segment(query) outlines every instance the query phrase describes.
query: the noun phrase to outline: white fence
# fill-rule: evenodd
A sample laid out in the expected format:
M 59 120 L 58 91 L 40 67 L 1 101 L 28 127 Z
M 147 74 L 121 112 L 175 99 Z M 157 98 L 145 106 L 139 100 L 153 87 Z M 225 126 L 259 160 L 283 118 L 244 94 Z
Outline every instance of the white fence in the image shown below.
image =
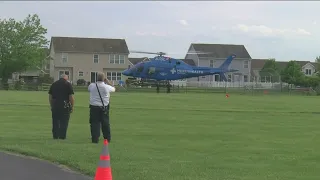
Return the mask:
M 281 88 L 281 83 L 277 83 L 259 82 L 220 82 L 202 81 L 171 81 L 170 83 L 173 85 L 178 86 L 199 87 L 204 87 L 221 88 L 225 87 L 232 88 L 243 88 L 245 87 L 259 89 L 257 88 L 266 89 Z M 282 82 L 282 86 L 286 86 L 287 84 L 288 83 L 283 83 Z

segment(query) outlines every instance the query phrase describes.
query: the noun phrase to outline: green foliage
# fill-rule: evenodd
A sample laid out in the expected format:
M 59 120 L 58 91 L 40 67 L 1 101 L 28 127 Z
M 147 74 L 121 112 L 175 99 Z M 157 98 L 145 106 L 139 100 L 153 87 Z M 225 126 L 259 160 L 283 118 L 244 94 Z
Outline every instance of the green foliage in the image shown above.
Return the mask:
M 78 79 L 77 82 L 78 87 L 79 86 L 83 86 L 86 85 L 86 81 L 83 79 Z
M 24 82 L 21 78 L 20 80 L 15 82 L 14 85 L 14 89 L 17 90 L 21 90 L 23 85 L 24 85 Z
M 259 74 L 260 74 L 260 77 L 271 77 L 271 82 L 273 82 L 278 81 L 279 77 L 279 68 L 277 64 L 275 59 L 273 58 L 268 60 L 267 60 L 264 65 Z
M 297 62 L 292 60 L 293 61 L 289 61 L 288 66 L 283 69 L 281 73 L 281 77 L 282 81 L 287 83 L 296 85 L 300 84 L 304 82 L 304 75 L 301 71 L 301 67 L 300 66 Z
M 317 64 L 316 70 L 317 72 L 317 76 L 319 76 L 320 78 L 320 72 L 319 74 L 320 68 L 320 56 L 319 56 L 317 57 L 316 57 L 315 61 Z
M 47 84 L 51 84 L 55 81 L 54 80 L 52 77 L 51 78 L 49 74 L 42 74 L 44 75 L 40 75 L 38 81 L 41 85 L 43 83 Z
M 46 56 L 46 51 L 42 50 L 48 44 L 48 40 L 44 37 L 47 31 L 41 24 L 38 15 L 34 14 L 35 15 L 29 15 L 22 21 L 17 21 L 11 18 L 9 19 L 0 19 L 0 79 L 1 77 L 4 84 L 13 72 L 20 72 L 24 71 L 29 68 L 35 67 L 41 65 L 42 61 Z

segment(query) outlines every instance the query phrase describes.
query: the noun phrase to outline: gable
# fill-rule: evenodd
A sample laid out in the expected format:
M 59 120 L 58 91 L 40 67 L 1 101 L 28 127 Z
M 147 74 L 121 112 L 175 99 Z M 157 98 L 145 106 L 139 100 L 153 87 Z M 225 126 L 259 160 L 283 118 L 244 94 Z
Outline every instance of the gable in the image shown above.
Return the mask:
M 210 57 L 221 58 L 226 58 L 232 54 L 236 54 L 237 58 L 250 59 L 251 59 L 251 57 L 246 49 L 244 45 L 240 45 L 220 44 L 203 44 L 193 43 L 189 46 L 193 46 L 194 50 L 197 52 L 210 53 L 208 54 L 197 54 L 199 58 L 206 58 Z
M 113 39 L 91 38 L 69 37 L 52 37 L 51 40 L 52 45 L 50 46 L 51 48 L 53 44 L 54 51 L 57 52 L 67 52 L 88 53 L 114 53 L 125 54 L 129 54 L 129 51 L 125 40 L 123 39 Z
M 315 69 L 316 67 L 311 63 L 310 62 L 306 63 L 303 67 L 302 65 L 302 68 L 307 69 Z

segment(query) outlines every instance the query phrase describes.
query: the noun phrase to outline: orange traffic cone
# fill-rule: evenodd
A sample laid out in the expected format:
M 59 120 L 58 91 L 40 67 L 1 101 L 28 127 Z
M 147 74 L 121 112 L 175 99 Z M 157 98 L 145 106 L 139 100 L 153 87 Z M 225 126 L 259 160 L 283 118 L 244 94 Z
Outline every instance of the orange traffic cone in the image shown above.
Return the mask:
M 106 140 L 104 140 L 104 145 L 102 151 L 100 155 L 100 160 L 96 172 L 94 180 L 112 180 L 112 175 L 111 171 L 110 158 L 108 147 L 108 141 Z

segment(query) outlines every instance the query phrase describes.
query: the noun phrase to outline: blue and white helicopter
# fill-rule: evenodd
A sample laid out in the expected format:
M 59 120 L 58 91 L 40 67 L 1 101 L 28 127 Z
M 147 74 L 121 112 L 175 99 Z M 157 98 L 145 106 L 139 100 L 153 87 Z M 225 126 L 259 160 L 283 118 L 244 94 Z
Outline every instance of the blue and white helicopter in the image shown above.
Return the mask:
M 162 81 L 166 81 L 168 85 L 168 92 L 170 92 L 170 88 L 169 81 L 174 80 L 185 79 L 195 77 L 211 75 L 220 74 L 220 81 L 228 81 L 224 73 L 239 71 L 235 69 L 228 69 L 228 68 L 232 61 L 236 56 L 235 54 L 231 54 L 219 68 L 204 67 L 192 66 L 187 64 L 181 60 L 169 57 L 165 57 L 166 53 L 162 52 L 155 53 L 151 52 L 134 51 L 133 53 L 155 54 L 158 55 L 153 58 L 146 58 L 142 61 L 122 72 L 123 75 L 131 77 L 156 80 L 158 82 Z M 157 92 L 159 92 L 159 87 L 157 84 Z M 209 52 L 204 54 L 210 54 Z M 202 53 L 198 52 L 197 54 Z

